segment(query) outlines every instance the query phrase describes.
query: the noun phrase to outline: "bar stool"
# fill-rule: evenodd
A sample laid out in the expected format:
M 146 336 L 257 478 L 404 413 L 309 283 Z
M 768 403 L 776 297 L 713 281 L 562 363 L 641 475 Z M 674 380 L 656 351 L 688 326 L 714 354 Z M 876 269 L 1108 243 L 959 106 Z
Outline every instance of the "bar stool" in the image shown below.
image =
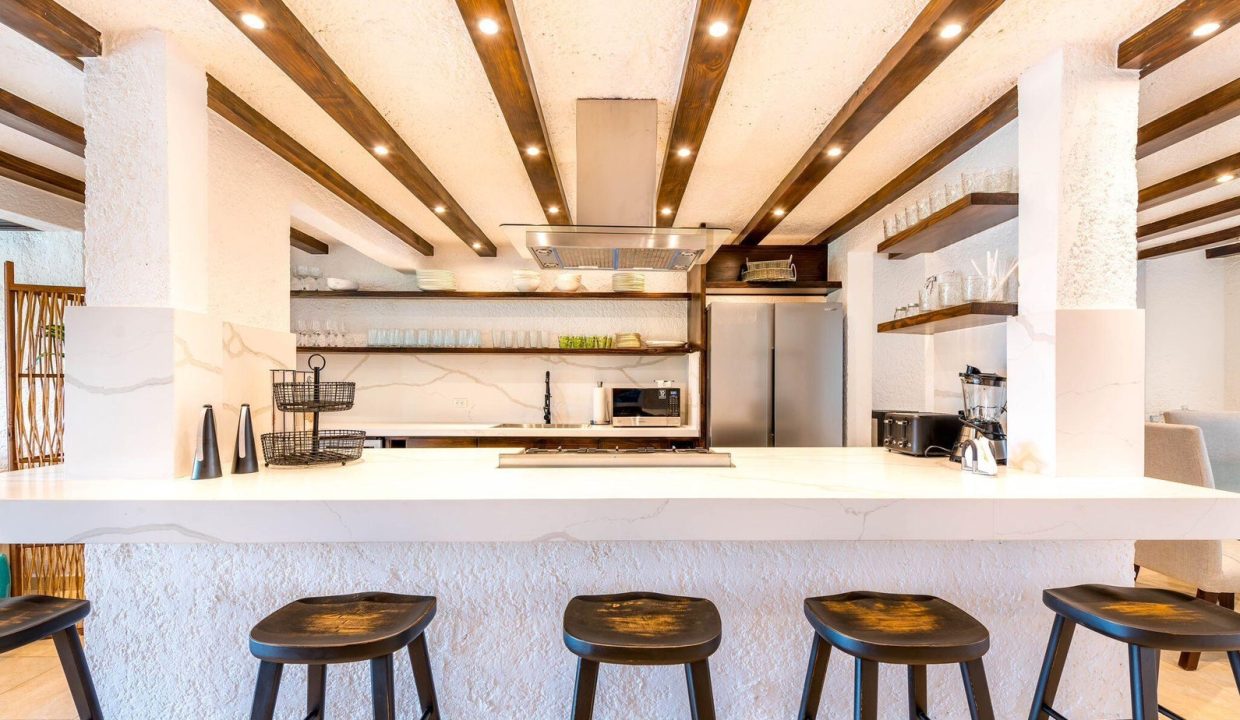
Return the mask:
M 1219 651 L 1227 653 L 1238 690 L 1240 686 L 1240 614 L 1170 590 L 1096 585 L 1083 585 L 1074 587 L 1044 590 L 1042 602 L 1056 614 L 1030 714 L 1030 720 L 1065 719 L 1053 706 L 1075 628 L 1079 624 L 1106 637 L 1126 643 L 1129 651 L 1131 699 L 1134 720 L 1156 720 L 1160 712 L 1175 720 L 1180 717 L 1157 704 L 1157 691 L 1160 651 L 1201 652 Z
M 960 664 L 971 717 L 975 720 L 995 720 L 982 658 L 989 648 L 989 634 L 984 625 L 958 607 L 933 596 L 877 593 L 865 591 L 805 599 L 804 612 L 815 632 L 798 720 L 813 720 L 817 717 L 829 657 L 832 646 L 855 658 L 855 698 L 854 717 L 858 720 L 875 720 L 878 716 L 878 664 L 884 663 L 908 666 L 909 718 L 923 720 L 927 718 L 926 665 Z
M 420 703 L 420 720 L 439 720 L 438 707 L 424 632 L 436 613 L 436 598 L 385 593 L 360 593 L 351 595 L 305 598 L 286 605 L 260 621 L 251 631 L 250 651 L 261 661 L 251 713 L 251 720 L 272 720 L 283 669 L 285 664 L 304 664 L 308 666 L 307 719 L 324 720 L 327 664 L 370 661 L 374 716 L 375 720 L 395 720 L 394 653 L 403 648 L 408 648 Z
M 103 720 L 103 716 L 78 633 L 76 625 L 90 614 L 91 608 L 89 601 L 34 595 L 0 599 L 0 654 L 52 637 L 80 720 Z
M 721 621 L 717 608 L 709 600 L 649 593 L 619 594 L 575 597 L 567 605 L 564 617 L 564 641 L 569 650 L 579 657 L 572 720 L 591 720 L 600 663 L 631 665 L 685 665 L 693 720 L 716 720 L 707 658 L 719 647 L 721 639 Z

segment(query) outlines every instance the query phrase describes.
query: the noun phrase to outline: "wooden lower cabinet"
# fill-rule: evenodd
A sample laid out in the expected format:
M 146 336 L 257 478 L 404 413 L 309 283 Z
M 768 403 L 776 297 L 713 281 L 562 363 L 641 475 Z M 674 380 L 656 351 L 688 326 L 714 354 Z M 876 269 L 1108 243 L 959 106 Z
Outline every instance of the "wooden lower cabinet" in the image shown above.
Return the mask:
M 536 448 L 553 449 L 557 448 L 572 449 L 583 448 L 626 449 L 652 447 L 662 449 L 699 447 L 699 438 L 659 438 L 635 437 L 621 438 L 559 437 L 555 438 L 537 437 L 388 437 L 383 447 L 392 448 Z

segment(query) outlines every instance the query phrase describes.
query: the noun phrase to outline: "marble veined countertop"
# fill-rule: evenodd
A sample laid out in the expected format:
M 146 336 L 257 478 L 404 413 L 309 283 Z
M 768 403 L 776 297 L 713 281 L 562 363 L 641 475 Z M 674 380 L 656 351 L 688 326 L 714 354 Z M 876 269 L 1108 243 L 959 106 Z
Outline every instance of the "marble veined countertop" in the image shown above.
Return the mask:
M 1143 478 L 1051 478 L 1004 469 L 997 478 L 965 474 L 947 460 L 904 457 L 874 448 L 750 448 L 732 450 L 733 468 L 498 469 L 496 449 L 367 450 L 363 459 L 350 465 L 292 469 L 270 468 L 259 473 L 204 481 L 76 477 L 57 467 L 0 474 L 0 542 L 159 543 L 165 542 L 578 541 L 629 540 L 639 541 L 906 540 L 942 541 L 1192 539 L 1240 538 L 1240 495 Z
M 495 423 L 413 423 L 340 419 L 321 422 L 322 429 L 343 429 L 364 430 L 369 437 L 519 437 L 523 438 L 588 437 L 605 437 L 695 438 L 700 435 L 697 426 L 662 427 L 615 427 L 608 425 L 581 427 L 537 428 L 524 428 L 502 427 Z

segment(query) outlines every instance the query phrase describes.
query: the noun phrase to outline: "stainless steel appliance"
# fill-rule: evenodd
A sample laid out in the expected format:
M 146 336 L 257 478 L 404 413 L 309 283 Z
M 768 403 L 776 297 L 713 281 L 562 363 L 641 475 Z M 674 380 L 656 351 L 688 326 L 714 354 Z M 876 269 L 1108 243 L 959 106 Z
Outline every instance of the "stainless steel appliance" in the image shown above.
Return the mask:
M 710 404 L 708 434 L 711 445 L 723 447 L 785 446 L 789 447 L 842 446 L 844 429 L 843 376 L 843 306 L 833 303 L 750 303 L 714 302 L 708 307 Z
M 499 458 L 499 468 L 587 467 L 732 467 L 730 454 L 701 448 L 683 449 L 659 449 L 646 447 L 629 449 L 570 448 L 544 449 L 532 448 L 517 452 L 500 453 Z
M 991 373 L 983 373 L 976 367 L 966 365 L 966 371 L 959 374 L 962 386 L 963 408 L 960 414 L 962 425 L 951 457 L 953 461 L 960 462 L 965 449 L 975 440 L 989 442 L 991 454 L 998 464 L 1006 464 L 1006 436 L 1002 421 L 1006 408 L 1006 377 Z
M 923 456 L 935 455 L 944 456 L 951 454 L 960 433 L 961 423 L 959 416 L 944 413 L 906 412 L 891 412 L 884 416 L 884 437 L 883 446 L 890 451 L 908 455 Z
M 683 388 L 675 385 L 663 385 L 659 386 L 619 386 L 609 388 L 611 424 L 616 427 L 678 427 L 683 424 L 682 405 Z

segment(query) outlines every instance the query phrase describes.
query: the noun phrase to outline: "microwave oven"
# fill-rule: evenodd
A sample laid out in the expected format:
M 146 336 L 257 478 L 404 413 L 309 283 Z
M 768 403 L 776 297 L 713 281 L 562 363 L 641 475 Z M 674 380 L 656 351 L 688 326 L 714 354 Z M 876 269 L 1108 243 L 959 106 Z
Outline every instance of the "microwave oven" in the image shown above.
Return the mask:
M 683 387 L 675 385 L 641 387 L 627 386 L 613 386 L 609 390 L 611 424 L 616 427 L 677 427 L 683 425 L 682 410 Z

